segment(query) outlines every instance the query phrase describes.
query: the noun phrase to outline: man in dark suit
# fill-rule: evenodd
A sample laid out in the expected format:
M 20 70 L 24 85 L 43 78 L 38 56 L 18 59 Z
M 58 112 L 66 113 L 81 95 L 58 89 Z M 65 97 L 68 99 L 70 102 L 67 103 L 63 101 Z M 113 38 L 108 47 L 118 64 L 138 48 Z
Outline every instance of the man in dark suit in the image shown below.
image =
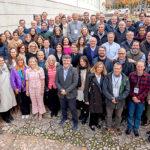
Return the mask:
M 41 49 L 44 53 L 45 55 L 45 59 L 47 59 L 49 55 L 55 55 L 55 49 L 51 48 L 50 47 L 50 43 L 48 39 L 45 39 L 43 45 L 45 46 L 43 47 L 45 48 Z
M 64 124 L 67 119 L 67 108 L 69 107 L 70 111 L 71 110 L 73 125 L 72 129 L 75 130 L 79 129 L 78 128 L 78 119 L 76 105 L 77 87 L 76 89 L 78 82 L 78 76 L 77 69 L 73 67 L 72 68 L 71 61 L 71 56 L 67 55 L 64 55 L 62 59 L 63 61 L 63 66 L 58 68 L 56 76 L 56 82 L 59 94 L 61 107 L 62 114 L 62 118 L 60 122 L 60 125 L 64 125 Z
M 88 59 L 91 66 L 92 64 L 92 62 L 94 58 L 98 56 L 98 50 L 97 41 L 95 37 L 91 37 L 90 40 L 89 45 L 88 46 L 84 48 L 83 52 L 83 56 L 84 54 Z

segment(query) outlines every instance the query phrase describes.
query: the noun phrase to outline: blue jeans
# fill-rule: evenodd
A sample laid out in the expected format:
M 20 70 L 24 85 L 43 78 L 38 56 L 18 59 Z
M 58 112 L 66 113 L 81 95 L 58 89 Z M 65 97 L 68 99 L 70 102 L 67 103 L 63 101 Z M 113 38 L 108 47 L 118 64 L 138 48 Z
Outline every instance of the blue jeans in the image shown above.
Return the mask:
M 75 98 L 73 99 L 68 99 L 65 97 L 63 98 L 61 98 L 60 101 L 62 114 L 62 118 L 63 120 L 67 120 L 67 115 L 68 117 L 67 113 L 68 107 L 70 109 L 72 116 L 72 120 L 74 125 L 77 125 L 78 123 L 78 118 L 76 104 L 76 99 Z
M 127 121 L 128 125 L 128 129 L 138 130 L 140 125 L 142 113 L 143 113 L 145 105 L 144 103 L 134 103 L 131 99 L 128 104 L 128 116 Z

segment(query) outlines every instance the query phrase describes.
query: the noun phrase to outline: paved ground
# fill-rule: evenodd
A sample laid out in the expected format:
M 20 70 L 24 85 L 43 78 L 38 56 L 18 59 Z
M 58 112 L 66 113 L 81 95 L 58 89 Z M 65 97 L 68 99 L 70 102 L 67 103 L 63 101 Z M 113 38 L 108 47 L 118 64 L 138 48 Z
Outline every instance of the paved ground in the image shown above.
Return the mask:
M 57 124 L 60 120 L 60 116 L 51 118 L 49 114 L 47 113 L 42 121 L 35 120 L 32 116 L 27 120 L 22 120 L 20 114 L 14 115 L 15 121 L 11 124 L 3 123 L 3 128 L 4 134 L 0 135 L 0 150 L 150 150 L 150 145 L 147 140 L 145 133 L 150 127 L 142 127 L 140 131 L 140 138 L 135 138 L 133 134 L 129 136 L 124 135 L 124 131 L 127 125 L 122 125 L 123 134 L 119 136 L 115 134 L 113 135 L 109 133 L 102 128 L 101 130 L 97 130 L 94 132 L 89 129 L 88 125 L 79 125 L 79 131 L 75 132 L 71 130 L 71 124 L 69 119 L 63 128 Z M 103 123 L 103 127 L 105 126 Z

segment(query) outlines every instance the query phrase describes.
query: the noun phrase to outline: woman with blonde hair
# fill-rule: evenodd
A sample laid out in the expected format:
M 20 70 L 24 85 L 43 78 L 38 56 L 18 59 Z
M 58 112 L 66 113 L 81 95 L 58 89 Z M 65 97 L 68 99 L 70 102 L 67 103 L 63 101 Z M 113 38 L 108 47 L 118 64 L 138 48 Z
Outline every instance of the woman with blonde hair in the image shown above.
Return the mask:
M 11 83 L 11 85 L 17 97 L 18 103 L 20 105 L 20 109 L 22 114 L 22 119 L 28 118 L 30 113 L 30 101 L 29 97 L 26 96 L 26 83 L 25 76 L 27 68 L 25 62 L 24 57 L 20 55 L 19 55 L 16 60 L 16 65 L 15 67 L 11 69 L 10 79 Z
M 29 69 L 27 69 L 26 74 L 26 95 L 29 96 L 30 96 L 32 104 L 32 112 L 35 116 L 37 118 L 38 116 L 40 121 L 42 119 L 42 115 L 46 112 L 43 100 L 44 90 L 44 84 L 45 86 L 44 78 L 45 80 L 44 70 L 40 67 L 38 65 L 37 59 L 35 57 L 31 57 L 29 60 Z
M 38 44 L 37 46 L 36 42 L 31 42 L 28 46 L 28 52 L 26 56 L 27 65 L 29 60 L 32 56 L 33 57 L 37 58 L 37 52 L 39 51 Z
M 101 116 L 103 112 L 103 98 L 102 87 L 104 78 L 107 73 L 106 69 L 103 63 L 101 62 L 97 62 L 91 69 L 91 73 L 89 74 L 88 75 L 86 79 L 84 93 L 84 97 L 85 103 L 89 105 L 90 118 L 89 125 L 91 129 L 91 130 L 95 131 L 95 125 L 97 128 L 101 128 L 101 126 L 99 124 L 99 119 Z
M 46 62 L 45 76 L 45 80 L 46 90 L 48 93 L 48 99 L 46 105 L 47 103 L 49 110 L 50 108 L 51 113 L 51 117 L 56 116 L 57 116 L 58 112 L 60 108 L 60 104 L 59 100 L 57 87 L 56 84 L 56 77 L 57 67 L 59 66 L 56 60 L 56 57 L 53 55 L 49 55 L 49 56 Z

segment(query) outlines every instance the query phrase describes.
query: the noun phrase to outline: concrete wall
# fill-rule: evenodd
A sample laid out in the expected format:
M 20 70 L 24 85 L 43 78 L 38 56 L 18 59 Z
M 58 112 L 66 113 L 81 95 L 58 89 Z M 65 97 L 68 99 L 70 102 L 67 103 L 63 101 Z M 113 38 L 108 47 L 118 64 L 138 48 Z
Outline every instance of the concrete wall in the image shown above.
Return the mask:
M 61 12 L 62 12 L 65 14 L 70 14 L 73 12 L 83 13 L 84 11 L 88 11 L 91 13 L 99 12 L 100 10 L 100 1 L 98 0 L 73 0 L 73 3 L 67 4 L 61 0 L 61 3 L 59 2 L 60 0 L 0 0 L 0 32 L 2 32 L 7 29 L 8 29 L 11 31 L 15 29 L 17 27 L 19 19 L 25 19 L 28 27 L 33 18 L 33 14 L 40 14 L 44 11 L 45 11 L 49 14 L 48 16 L 49 18 L 58 14 Z

